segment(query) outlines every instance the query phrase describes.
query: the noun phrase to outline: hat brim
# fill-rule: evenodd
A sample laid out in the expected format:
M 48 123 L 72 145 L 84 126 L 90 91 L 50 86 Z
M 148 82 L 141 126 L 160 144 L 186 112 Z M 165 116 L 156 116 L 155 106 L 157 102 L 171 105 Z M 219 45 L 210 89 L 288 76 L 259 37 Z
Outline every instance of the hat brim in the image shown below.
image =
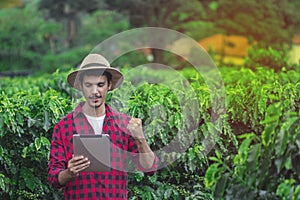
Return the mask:
M 111 85 L 112 83 L 110 91 L 120 86 L 124 79 L 124 77 L 122 73 L 118 70 L 114 68 L 106 67 L 98 68 L 100 67 L 90 67 L 86 69 L 80 69 L 70 73 L 67 78 L 67 80 L 70 86 L 76 89 L 81 91 L 79 76 L 80 73 L 88 71 L 99 71 L 103 70 L 103 72 L 104 74 L 104 71 L 109 72 L 112 76 Z

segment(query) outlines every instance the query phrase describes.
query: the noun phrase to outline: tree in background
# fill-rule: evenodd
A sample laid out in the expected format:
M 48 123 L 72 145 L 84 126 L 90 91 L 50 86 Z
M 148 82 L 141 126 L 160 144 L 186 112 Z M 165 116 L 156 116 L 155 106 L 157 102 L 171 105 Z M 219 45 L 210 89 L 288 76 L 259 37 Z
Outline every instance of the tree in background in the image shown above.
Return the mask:
M 251 41 L 257 41 L 261 48 L 270 46 L 278 51 L 289 47 L 292 43 L 293 34 L 300 33 L 300 13 L 296 10 L 300 4 L 298 0 L 269 0 L 262 2 L 256 0 L 252 1 L 232 0 L 205 0 L 201 1 L 193 0 L 186 2 L 182 0 L 175 0 L 171 1 L 161 0 L 146 1 L 136 0 L 121 1 L 117 0 L 68 0 L 64 1 L 54 0 L 44 0 L 26 1 L 22 5 L 18 4 L 19 0 L 0 2 L 1 7 L 10 6 L 12 2 L 16 2 L 15 6 L 22 6 L 18 9 L 0 9 L 1 48 L 0 53 L 2 70 L 27 69 L 39 69 L 40 61 L 44 55 L 49 56 L 44 63 L 48 63 L 46 68 L 53 70 L 53 60 L 57 60 L 57 64 L 62 63 L 56 54 L 67 53 L 61 57 L 69 65 L 68 58 L 72 55 L 79 57 L 82 53 L 77 54 L 73 52 L 74 48 L 92 48 L 106 38 L 129 28 L 148 26 L 164 27 L 181 32 L 197 40 L 218 33 L 244 35 Z M 163 53 L 158 50 L 153 50 L 154 62 L 163 63 Z M 32 8 L 37 5 L 42 9 L 44 17 L 37 8 Z M 76 52 L 87 52 L 79 50 Z
M 116 10 L 129 17 L 130 27 L 155 26 L 168 28 L 179 31 L 188 35 L 197 40 L 216 33 L 223 33 L 227 35 L 239 35 L 246 36 L 251 42 L 256 41 L 260 47 L 270 47 L 280 50 L 291 47 L 292 39 L 295 33 L 300 32 L 300 15 L 297 9 L 300 5 L 300 2 L 296 0 L 268 0 L 262 2 L 258 0 L 230 0 L 215 0 L 217 1 L 207 0 L 202 1 L 194 0 L 190 1 L 176 0 L 172 1 L 162 0 L 147 1 L 137 0 L 120 1 L 122 0 L 104 0 L 110 9 Z M 153 51 L 155 63 L 161 60 L 157 51 Z
M 101 8 L 104 8 L 104 4 L 102 0 L 80 0 L 76 1 L 72 0 L 67 0 L 63 1 L 57 0 L 41 0 L 40 3 L 39 8 L 44 10 L 48 13 L 48 17 L 56 20 L 65 24 L 64 29 L 66 30 L 67 34 L 67 38 L 65 41 L 65 47 L 68 48 L 72 48 L 73 46 L 74 39 L 79 29 L 80 24 L 81 22 L 80 18 L 80 14 L 85 13 L 91 13 Z
M 205 11 L 200 1 L 196 0 L 192 0 L 187 2 L 183 0 L 175 0 L 171 1 L 163 0 L 145 0 L 147 1 L 139 0 L 129 0 L 125 1 L 119 0 L 106 0 L 106 5 L 107 3 L 109 9 L 115 10 L 119 12 L 128 17 L 131 29 L 132 28 L 149 26 L 150 27 L 162 27 L 167 28 L 181 32 L 186 33 L 192 37 L 197 40 L 203 31 L 199 31 L 203 26 L 202 21 L 205 17 Z M 152 49 L 152 54 L 154 58 L 153 62 L 162 63 L 163 57 L 163 51 L 156 49 Z M 198 27 L 197 30 L 193 28 Z
M 1 33 L 0 38 L 0 61 L 1 71 L 12 71 L 3 73 L 4 74 L 13 76 L 22 74 L 26 75 L 31 72 L 52 73 L 58 68 L 64 71 L 68 70 L 80 62 L 82 57 L 85 55 L 99 43 L 106 38 L 128 28 L 128 23 L 126 18 L 115 12 L 98 9 L 100 2 L 96 5 L 93 1 L 85 1 L 73 3 L 77 9 L 84 8 L 82 12 L 78 11 L 73 15 L 75 21 L 69 22 L 69 16 L 60 14 L 60 10 L 54 9 L 60 5 L 53 4 L 49 1 L 34 0 L 20 5 L 14 4 L 15 8 L 0 9 L 0 29 Z M 42 4 L 47 7 L 49 2 L 49 9 L 37 10 Z M 12 2 L 8 5 L 3 2 L 1 6 L 6 7 L 10 7 Z M 66 24 L 71 24 L 72 30 L 65 27 Z M 23 72 L 14 72 L 19 70 Z
M 220 28 L 224 34 L 231 35 L 229 34 L 241 35 L 248 37 L 250 41 L 256 41 L 259 47 L 264 47 L 262 48 L 270 47 L 281 50 L 286 47 L 291 47 L 293 37 L 296 33 L 300 33 L 300 14 L 298 10 L 300 3 L 299 1 L 283 0 L 268 0 L 264 1 L 254 0 L 230 0 L 232 1 L 224 0 L 217 0 L 215 6 L 215 12 L 211 13 L 210 20 L 214 23 L 216 27 Z
M 159 27 L 172 28 L 177 25 L 187 18 L 189 18 L 189 21 L 197 19 L 203 14 L 199 12 L 202 9 L 200 1 L 193 0 L 188 2 L 181 0 L 168 1 L 166 0 L 148 0 L 144 1 L 140 0 L 130 0 L 126 1 L 116 0 L 105 0 L 109 8 L 128 15 L 131 27 L 137 27 L 150 26 Z
M 98 10 L 90 14 L 81 15 L 81 29 L 77 33 L 74 38 L 73 44 L 77 47 L 81 46 L 90 45 L 91 49 L 105 39 L 117 33 L 127 30 L 129 27 L 128 20 L 121 14 L 114 11 L 102 10 Z
M 1 71 L 12 71 L 21 69 L 25 70 L 34 71 L 40 68 L 39 63 L 40 65 L 41 56 L 51 51 L 51 43 L 52 45 L 51 37 L 59 32 L 60 28 L 60 25 L 50 20 L 46 22 L 36 8 L 34 4 L 28 4 L 23 8 L 18 8 L 0 9 L 0 65 Z

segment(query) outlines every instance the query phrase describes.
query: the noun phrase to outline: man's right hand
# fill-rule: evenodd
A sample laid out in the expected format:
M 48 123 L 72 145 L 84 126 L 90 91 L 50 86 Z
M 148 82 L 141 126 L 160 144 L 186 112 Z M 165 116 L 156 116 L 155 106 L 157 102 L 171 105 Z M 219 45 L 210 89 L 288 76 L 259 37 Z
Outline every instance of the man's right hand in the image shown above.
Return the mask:
M 72 160 L 71 158 L 68 162 L 68 168 L 60 172 L 58 177 L 60 185 L 64 185 L 73 178 L 77 176 L 78 176 L 79 172 L 89 167 L 90 163 L 90 162 L 87 157 L 81 156 L 74 156 L 73 154 Z
M 68 173 L 73 177 L 77 176 L 79 172 L 89 167 L 90 163 L 90 162 L 87 157 L 81 156 L 73 156 L 71 160 L 69 160 L 68 165 Z

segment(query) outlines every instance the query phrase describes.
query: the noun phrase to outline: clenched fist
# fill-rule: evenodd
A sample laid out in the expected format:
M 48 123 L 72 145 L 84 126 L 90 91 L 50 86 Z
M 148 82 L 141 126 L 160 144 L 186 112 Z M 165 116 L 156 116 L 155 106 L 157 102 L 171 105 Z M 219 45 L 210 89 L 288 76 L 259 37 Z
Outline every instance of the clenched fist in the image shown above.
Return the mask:
M 129 122 L 128 126 L 127 127 L 132 136 L 136 139 L 143 139 L 145 138 L 143 132 L 142 126 L 142 122 L 141 119 L 137 118 L 132 118 Z

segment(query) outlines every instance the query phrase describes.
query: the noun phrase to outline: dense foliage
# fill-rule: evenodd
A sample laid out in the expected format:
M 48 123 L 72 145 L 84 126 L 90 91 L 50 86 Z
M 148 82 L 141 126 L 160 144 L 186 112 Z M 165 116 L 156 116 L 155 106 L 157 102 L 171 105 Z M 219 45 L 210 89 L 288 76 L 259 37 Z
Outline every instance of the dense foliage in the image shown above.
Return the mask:
M 8 72 L 13 75 L 16 72 L 26 74 L 34 73 L 38 71 L 42 73 L 53 73 L 58 69 L 66 71 L 76 66 L 87 53 L 96 45 L 108 37 L 127 29 L 129 23 L 121 15 L 115 12 L 93 9 L 93 14 L 87 14 L 83 12 L 76 12 L 76 16 L 80 14 L 80 19 L 72 15 L 75 21 L 73 25 L 69 25 L 66 21 L 69 22 L 70 18 L 66 12 L 61 16 L 49 18 L 47 14 L 38 9 L 38 5 L 39 1 L 30 1 L 22 8 L 0 9 L 0 29 L 1 33 L 0 38 L 0 72 Z M 76 27 L 76 33 L 68 33 L 68 27 Z M 84 1 L 85 8 L 90 6 L 87 1 Z M 59 6 L 60 4 L 49 2 L 52 5 Z M 75 3 L 79 8 L 76 9 L 84 9 Z M 49 4 L 43 4 L 43 6 L 49 6 Z M 90 5 L 94 5 L 92 0 Z M 52 12 L 58 7 L 54 7 Z M 58 17 L 60 20 L 56 21 Z
M 187 35 L 198 41 L 213 34 L 240 35 L 247 37 L 250 44 L 255 43 L 262 48 L 272 47 L 277 50 L 289 50 L 293 44 L 293 37 L 299 34 L 300 17 L 298 12 L 299 0 L 267 0 L 262 2 L 257 0 L 250 1 L 236 0 L 212 0 L 206 1 L 190 0 L 188 4 L 182 0 L 175 0 L 171 2 L 164 0 L 154 0 L 150 1 L 130 0 L 125 1 L 115 0 L 91 0 L 79 1 L 67 0 L 63 1 L 57 0 L 42 0 L 26 1 L 14 0 L 14 1 L 0 1 L 0 45 L 0 71 L 16 71 L 21 70 L 27 73 L 38 71 L 51 73 L 62 66 L 69 69 L 75 66 L 86 53 L 95 46 L 111 36 L 134 27 L 163 27 L 178 31 Z M 152 49 L 154 62 L 161 63 L 162 59 L 159 51 Z M 70 60 L 66 59 L 66 55 L 72 56 Z M 232 46 L 229 42 L 225 45 Z M 54 66 L 51 61 L 55 61 Z
M 131 70 L 123 69 L 128 75 L 122 87 L 110 94 L 108 103 L 126 113 L 142 119 L 148 141 L 164 165 L 151 177 L 140 172 L 130 173 L 129 199 L 300 199 L 300 141 L 300 110 L 300 76 L 299 65 L 288 65 L 285 51 L 291 46 L 293 35 L 299 33 L 299 0 L 290 0 L 244 1 L 240 0 L 192 1 L 188 3 L 178 0 L 172 2 L 163 0 L 147 1 L 132 0 L 126 2 L 117 0 L 111 1 L 98 0 L 78 1 L 63 1 L 37 0 L 24 3 L 17 1 L 3 1 L 0 5 L 15 3 L 20 7 L 0 10 L 0 71 L 11 71 L 26 70 L 25 74 L 35 72 L 44 75 L 19 78 L 0 78 L 0 199 L 61 199 L 63 193 L 50 187 L 46 180 L 46 172 L 52 128 L 61 117 L 73 109 L 80 99 L 80 94 L 69 87 L 65 80 L 67 71 L 76 66 L 93 47 L 107 38 L 131 27 L 148 26 L 159 26 L 174 29 L 193 37 L 197 40 L 216 33 L 244 35 L 259 48 L 250 49 L 245 60 L 245 68 L 221 67 L 220 70 L 225 87 L 226 96 L 220 90 L 208 87 L 197 70 L 188 68 L 176 73 L 172 70 L 154 71 L 150 69 Z M 147 61 L 140 51 L 118 59 L 115 66 L 136 66 Z M 160 61 L 158 51 L 153 53 L 154 61 Z M 172 147 L 165 148 L 168 144 L 175 140 Z M 222 106 L 222 102 L 226 102 L 226 111 Z M 59 68 L 61 72 L 54 72 Z
M 50 46 L 51 38 L 58 33 L 62 29 L 61 25 L 52 21 L 45 21 L 42 17 L 41 13 L 35 9 L 30 6 L 22 10 L 18 9 L 0 9 L 0 28 L 1 32 L 0 39 L 0 47 L 1 49 L 0 54 L 1 62 L 0 60 L 1 71 L 10 71 L 25 70 L 32 72 L 32 71 L 40 68 L 40 64 L 42 56 L 52 50 Z
M 227 97 L 226 98 L 228 119 L 239 142 L 236 152 L 230 152 L 230 154 L 216 150 L 215 155 L 208 158 L 213 162 L 206 171 L 205 179 L 206 185 L 212 188 L 214 194 L 218 197 L 228 197 L 231 199 L 243 199 L 246 197 L 252 199 L 299 199 L 300 195 L 299 177 L 299 154 L 300 146 L 299 139 L 300 135 L 299 110 L 300 91 L 299 78 L 299 72 L 293 70 L 285 72 L 275 73 L 271 70 L 267 70 L 263 68 L 259 68 L 255 73 L 248 69 L 244 69 L 237 71 L 233 70 L 229 70 L 224 73 L 223 79 L 226 84 Z
M 292 70 L 275 73 L 272 69 L 258 68 L 254 73 L 251 69 L 222 67 L 220 70 L 226 91 L 226 113 L 220 111 L 217 123 L 211 123 L 217 111 L 210 100 L 211 95 L 220 95 L 207 87 L 200 74 L 194 69 L 185 69 L 177 74 L 181 79 L 174 78 L 173 71 L 158 71 L 144 70 L 128 73 L 129 79 L 125 80 L 123 86 L 109 95 L 108 101 L 111 105 L 133 116 L 142 118 L 148 141 L 163 161 L 173 161 L 160 169 L 151 177 L 140 172 L 130 173 L 130 185 L 129 189 L 130 199 L 245 199 L 299 199 L 300 192 L 299 179 L 300 126 L 299 122 L 300 114 L 299 108 L 300 98 L 299 72 Z M 46 172 L 49 148 L 53 125 L 75 106 L 80 97 L 78 93 L 68 87 L 65 81 L 66 74 L 57 72 L 50 76 L 5 79 L 1 79 L 0 120 L 0 199 L 59 199 L 62 194 L 49 186 L 46 181 Z M 175 148 L 160 152 L 180 131 L 189 134 L 182 134 Z M 211 151 L 207 152 L 202 139 L 210 135 L 215 143 Z M 190 145 L 186 145 L 188 140 L 192 141 Z
M 253 47 L 248 50 L 247 58 L 246 56 L 245 61 L 245 67 L 253 70 L 254 72 L 257 68 L 262 67 L 267 67 L 272 69 L 276 72 L 277 72 L 283 69 L 291 69 L 294 67 L 288 64 L 288 53 L 284 51 L 280 51 L 276 50 L 271 47 L 265 48 L 261 48 Z
M 0 171 L 0 177 L 1 199 L 53 199 L 56 195 L 46 182 L 47 174 L 47 162 L 50 146 L 51 131 L 54 125 L 60 117 L 67 113 L 72 107 L 72 103 L 65 93 L 63 88 L 65 83 L 59 84 L 59 79 L 56 79 L 51 76 L 45 77 L 5 79 L 1 79 L 1 102 L 0 111 L 1 115 L 0 120 L 0 135 L 1 139 L 0 144 L 0 160 L 1 164 Z

